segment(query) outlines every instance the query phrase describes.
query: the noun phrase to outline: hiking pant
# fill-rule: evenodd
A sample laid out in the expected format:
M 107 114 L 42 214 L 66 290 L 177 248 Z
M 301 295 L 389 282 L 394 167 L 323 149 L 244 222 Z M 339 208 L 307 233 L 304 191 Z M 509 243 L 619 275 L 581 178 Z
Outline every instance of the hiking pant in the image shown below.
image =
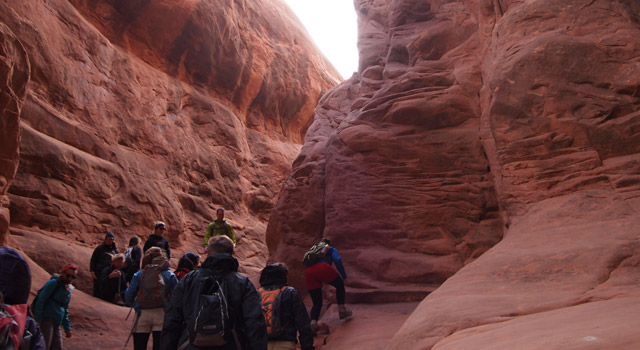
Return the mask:
M 133 340 L 134 350 L 146 350 L 149 337 L 150 333 L 133 333 Z M 152 350 L 159 350 L 161 343 L 161 331 L 153 331 L 151 334 L 153 335 L 153 345 Z
M 48 350 L 62 350 L 62 336 L 59 324 L 55 324 L 52 320 L 48 319 L 43 319 L 40 323 L 40 329 L 45 340 L 46 345 Z
M 290 341 L 270 341 L 272 340 L 268 341 L 268 350 L 296 350 L 296 342 Z
M 318 320 L 320 315 L 321 310 L 323 301 L 322 298 L 322 288 L 319 288 L 308 291 L 313 303 L 311 310 L 310 315 L 311 320 Z M 345 288 L 344 283 L 341 277 L 337 277 L 332 282 L 328 283 L 336 288 L 336 297 L 338 305 L 344 305 L 345 301 Z

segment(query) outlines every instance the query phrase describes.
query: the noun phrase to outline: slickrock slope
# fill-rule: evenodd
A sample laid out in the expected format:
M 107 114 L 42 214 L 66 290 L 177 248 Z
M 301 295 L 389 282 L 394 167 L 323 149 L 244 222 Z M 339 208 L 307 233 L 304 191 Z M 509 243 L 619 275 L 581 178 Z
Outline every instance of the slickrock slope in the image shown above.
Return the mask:
M 31 63 L 31 80 L 25 91 L 28 68 L 26 61 L 14 63 L 16 79 L 6 81 L 15 92 L 1 116 L 9 145 L 2 147 L 2 196 L 3 218 L 0 228 L 6 228 L 6 207 L 10 207 L 12 242 L 48 271 L 53 273 L 62 263 L 76 258 L 81 270 L 78 284 L 83 291 L 90 291 L 88 259 L 93 248 L 102 241 L 106 231 L 114 231 L 119 247 L 124 247 L 132 235 L 147 237 L 155 220 L 165 220 L 169 229 L 167 235 L 173 248 L 174 266 L 183 251 L 201 249 L 205 225 L 215 217 L 215 208 L 224 206 L 239 238 L 238 253 L 244 270 L 254 275 L 267 259 L 264 234 L 269 213 L 311 121 L 319 97 L 336 84 L 339 76 L 312 43 L 299 22 L 282 1 L 247 1 L 222 3 L 210 1 L 61 1 L 12 0 L 0 2 L 0 21 L 10 28 L 25 48 Z M 16 114 L 21 106 L 19 167 L 14 179 L 18 135 Z M 14 178 L 6 197 L 8 181 Z
M 446 280 L 434 293 L 426 297 L 393 338 L 388 349 L 633 349 L 640 344 L 637 328 L 640 324 L 640 243 L 638 239 L 640 196 L 640 4 L 635 1 L 568 0 L 384 1 L 354 1 L 359 17 L 360 72 L 322 97 L 302 149 L 269 222 L 267 241 L 273 259 L 291 264 L 294 285 L 303 289 L 302 268 L 298 261 L 306 249 L 323 236 L 332 238 L 348 269 L 348 300 L 355 302 L 403 301 L 421 297 Z

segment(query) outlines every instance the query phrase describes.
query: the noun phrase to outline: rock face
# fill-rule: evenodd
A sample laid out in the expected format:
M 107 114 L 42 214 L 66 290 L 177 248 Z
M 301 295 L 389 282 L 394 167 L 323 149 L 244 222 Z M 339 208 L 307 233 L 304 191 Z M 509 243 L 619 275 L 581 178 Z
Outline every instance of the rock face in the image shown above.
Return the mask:
M 7 192 L 18 168 L 20 140 L 20 114 L 29 82 L 30 69 L 28 56 L 23 46 L 10 29 L 0 22 L 0 75 L 1 79 L 0 100 L 0 245 L 7 245 L 9 241 L 9 199 Z
M 30 69 L 29 61 L 25 50 L 21 43 L 7 26 L 0 23 L 0 75 L 1 79 L 0 98 L 0 245 L 9 245 L 9 225 L 10 221 L 9 208 L 9 199 L 7 192 L 18 168 L 20 136 L 20 113 L 25 96 L 27 85 L 29 81 Z
M 264 234 L 269 213 L 310 123 L 319 97 L 336 84 L 339 76 L 311 42 L 298 20 L 281 1 L 238 1 L 234 2 L 192 1 L 14 1 L 0 3 L 0 22 L 11 28 L 24 47 L 31 63 L 31 81 L 25 90 L 29 65 L 17 45 L 6 61 L 13 68 L 14 79 L 6 79 L 7 89 L 3 86 L 1 191 L 3 212 L 0 227 L 7 231 L 7 207 L 11 209 L 11 230 L 19 247 L 50 273 L 72 258 L 82 257 L 79 288 L 89 291 L 88 257 L 95 246 L 101 242 L 106 231 L 113 231 L 121 249 L 132 235 L 147 237 L 155 220 L 166 221 L 175 263 L 183 252 L 201 249 L 205 225 L 215 217 L 215 208 L 223 207 L 239 238 L 238 254 L 244 270 L 254 275 L 267 258 Z M 18 140 L 21 132 L 20 161 L 15 178 Z M 20 130 L 16 115 L 22 106 Z M 3 41 L 16 41 L 3 32 Z M 46 247 L 63 247 L 54 253 Z
M 640 342 L 637 332 L 640 295 L 640 245 L 637 238 L 640 197 L 640 16 L 640 3 L 633 1 L 579 1 L 573 0 L 501 1 L 376 1 L 354 1 L 359 18 L 360 72 L 325 95 L 318 105 L 315 118 L 269 222 L 266 239 L 273 259 L 288 262 L 293 285 L 304 290 L 303 268 L 298 261 L 306 249 L 322 237 L 330 237 L 343 256 L 347 271 L 348 302 L 404 301 L 421 298 L 433 289 L 394 337 L 388 349 L 573 348 L 631 348 Z

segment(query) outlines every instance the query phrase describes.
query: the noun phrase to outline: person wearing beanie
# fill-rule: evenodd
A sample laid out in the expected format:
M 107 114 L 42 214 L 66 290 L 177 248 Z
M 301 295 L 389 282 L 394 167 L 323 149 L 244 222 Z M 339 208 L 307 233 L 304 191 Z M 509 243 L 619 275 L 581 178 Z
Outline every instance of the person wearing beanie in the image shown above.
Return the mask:
M 112 232 L 107 232 L 102 244 L 95 248 L 90 260 L 90 271 L 93 282 L 93 297 L 100 297 L 101 295 L 100 281 L 103 279 L 101 273 L 107 267 L 111 265 L 111 256 L 118 254 L 118 249 L 116 248 L 115 237 Z
M 35 321 L 27 313 L 27 303 L 31 286 L 31 276 L 29 267 L 26 261 L 15 249 L 4 246 L 0 246 L 0 270 L 4 272 L 0 276 L 0 298 L 3 305 L 2 308 L 9 307 L 13 309 L 9 312 L 14 315 L 14 319 L 19 327 L 24 328 L 18 332 L 23 335 L 23 338 L 31 338 L 28 350 L 47 350 L 45 340 L 39 327 Z
M 71 283 L 76 278 L 78 267 L 72 264 L 68 264 L 61 268 L 59 276 L 53 275 L 51 279 L 44 285 L 38 296 L 33 312 L 35 321 L 40 325 L 48 350 L 62 350 L 62 338 L 60 328 L 61 325 L 65 332 L 65 336 L 69 339 L 72 335 L 69 317 L 69 305 L 71 298 L 71 293 L 74 288 Z
M 170 248 L 168 240 L 163 236 L 166 232 L 167 228 L 165 222 L 159 221 L 154 224 L 154 228 L 152 233 L 147 240 L 144 245 L 143 249 L 143 253 L 147 251 L 150 247 L 159 247 L 163 249 L 166 253 L 167 259 L 171 258 Z
M 267 265 L 261 272 L 259 281 L 261 286 L 259 290 L 263 297 L 263 309 L 264 307 L 264 296 L 268 293 L 274 293 L 274 291 L 279 291 L 280 304 L 274 303 L 272 307 L 279 307 L 279 311 L 272 310 L 271 315 L 279 315 L 280 330 L 268 332 L 269 350 L 292 350 L 296 349 L 296 336 L 299 332 L 299 339 L 301 350 L 314 350 L 313 341 L 313 334 L 308 313 L 299 294 L 295 288 L 288 286 L 288 269 L 281 263 Z M 271 327 L 269 323 L 267 324 L 268 330 Z

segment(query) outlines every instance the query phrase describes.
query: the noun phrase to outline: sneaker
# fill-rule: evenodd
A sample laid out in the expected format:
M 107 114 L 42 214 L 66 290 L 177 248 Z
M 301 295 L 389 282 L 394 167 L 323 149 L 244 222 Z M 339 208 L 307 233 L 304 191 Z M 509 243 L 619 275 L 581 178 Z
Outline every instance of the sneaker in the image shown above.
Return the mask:
M 339 319 L 344 319 L 348 317 L 352 316 L 352 313 L 353 314 L 351 310 L 346 309 L 343 311 L 339 311 Z

